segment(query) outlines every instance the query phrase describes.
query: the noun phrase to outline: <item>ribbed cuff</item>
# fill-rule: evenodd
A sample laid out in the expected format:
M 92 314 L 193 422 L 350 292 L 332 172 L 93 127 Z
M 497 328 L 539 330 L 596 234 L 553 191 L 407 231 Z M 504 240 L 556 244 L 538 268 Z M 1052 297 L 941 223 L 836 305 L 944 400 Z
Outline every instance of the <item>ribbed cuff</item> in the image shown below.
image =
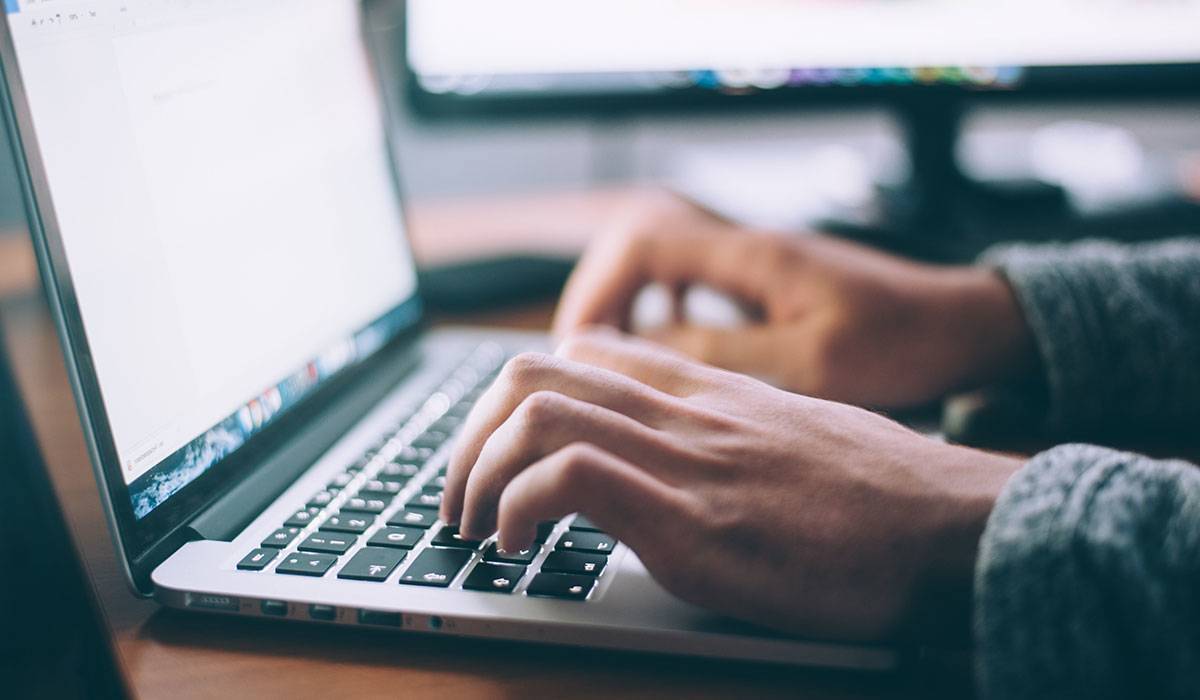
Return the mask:
M 1200 651 L 1195 630 L 1200 618 L 1196 595 L 1200 581 L 1200 472 L 1193 466 L 1087 445 L 1064 445 L 1039 454 L 1011 478 L 994 507 L 982 537 L 976 566 L 974 594 L 977 677 L 982 698 L 1047 698 L 1190 697 L 1200 679 Z
M 1014 245 L 994 248 L 985 253 L 980 262 L 998 270 L 1010 284 L 1038 350 L 1047 398 L 1045 426 L 1050 433 L 1061 433 L 1076 427 L 1100 424 L 1107 420 L 1108 402 L 1101 392 L 1108 383 L 1098 373 L 1115 362 L 1115 349 L 1108 345 L 1104 318 L 1097 307 L 1106 292 L 1096 286 L 1095 259 L 1080 260 L 1068 250 L 1055 246 L 1028 246 Z

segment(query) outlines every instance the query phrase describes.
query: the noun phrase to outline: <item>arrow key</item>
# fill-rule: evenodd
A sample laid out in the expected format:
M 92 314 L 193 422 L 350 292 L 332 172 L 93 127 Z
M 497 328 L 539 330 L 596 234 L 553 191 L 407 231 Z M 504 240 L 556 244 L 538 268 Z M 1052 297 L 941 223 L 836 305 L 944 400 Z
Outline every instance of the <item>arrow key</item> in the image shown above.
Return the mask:
M 531 596 L 583 600 L 587 598 L 595 584 L 595 579 L 589 576 L 551 573 L 539 573 L 532 581 L 525 592 Z
M 526 567 L 513 565 L 486 563 L 479 563 L 471 572 L 463 582 L 463 588 L 467 590 L 487 591 L 501 593 L 511 593 L 526 571 Z

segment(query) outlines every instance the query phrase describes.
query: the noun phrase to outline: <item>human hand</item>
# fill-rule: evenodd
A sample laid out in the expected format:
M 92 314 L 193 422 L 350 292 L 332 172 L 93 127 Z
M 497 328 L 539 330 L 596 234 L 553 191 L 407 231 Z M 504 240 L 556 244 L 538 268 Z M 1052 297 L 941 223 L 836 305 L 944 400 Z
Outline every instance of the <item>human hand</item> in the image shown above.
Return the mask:
M 668 349 L 610 332 L 593 332 L 568 338 L 555 355 L 527 354 L 512 359 L 469 416 L 450 462 L 441 516 L 459 524 L 464 537 L 483 539 L 498 529 L 501 547 L 515 552 L 531 544 L 537 522 L 579 511 L 635 550 L 651 574 L 667 589 L 686 600 L 718 612 L 787 631 L 830 638 L 876 640 L 899 634 L 923 597 L 948 588 L 969 592 L 977 542 L 998 491 L 1019 463 L 1011 459 L 933 441 L 879 415 L 861 409 L 784 392 L 749 377 L 698 364 Z
M 650 338 L 710 364 L 760 377 L 780 387 L 818 397 L 882 408 L 910 407 L 932 401 L 954 391 L 975 388 L 1025 369 L 1035 355 L 1028 331 L 1008 284 L 994 271 L 973 267 L 942 267 L 911 262 L 852 243 L 823 236 L 789 237 L 743 229 L 685 200 L 663 194 L 597 239 L 585 254 L 566 287 L 554 323 L 558 337 L 591 324 L 606 324 L 629 331 L 630 311 L 637 293 L 649 283 L 662 283 L 674 291 L 677 301 L 689 285 L 703 283 L 732 295 L 753 312 L 750 326 L 730 329 L 689 325 L 676 313 L 676 324 L 647 333 Z

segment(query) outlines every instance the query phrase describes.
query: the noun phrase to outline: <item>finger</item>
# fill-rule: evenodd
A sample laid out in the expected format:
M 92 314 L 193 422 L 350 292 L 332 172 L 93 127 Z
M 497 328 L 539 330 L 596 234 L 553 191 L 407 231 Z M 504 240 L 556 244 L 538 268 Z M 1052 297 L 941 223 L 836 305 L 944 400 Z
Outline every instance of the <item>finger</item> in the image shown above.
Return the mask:
M 482 539 L 495 531 L 496 506 L 505 486 L 530 464 L 570 444 L 586 441 L 631 462 L 637 463 L 660 479 L 677 482 L 681 465 L 693 465 L 697 461 L 687 448 L 669 435 L 611 410 L 552 392 L 541 391 L 529 396 L 487 440 L 468 476 L 461 513 L 461 528 L 465 536 Z
M 512 552 L 528 547 L 534 538 L 537 523 L 576 512 L 583 513 L 605 531 L 627 544 L 644 557 L 653 557 L 657 542 L 668 537 L 661 527 L 662 522 L 685 522 L 690 502 L 685 494 L 626 461 L 590 444 L 576 443 L 557 451 L 524 470 L 507 485 L 500 499 L 499 510 L 499 541 L 502 548 Z
M 785 329 L 757 325 L 735 328 L 722 328 L 688 325 L 677 325 L 653 330 L 645 334 L 649 340 L 677 350 L 697 361 L 732 371 L 761 377 L 778 378 L 786 373 L 788 361 L 795 362 L 801 350 L 795 342 L 803 342 Z
M 461 515 L 461 504 L 468 476 L 486 440 L 512 413 L 522 401 L 535 392 L 550 390 L 615 411 L 649 425 L 655 425 L 672 418 L 670 397 L 655 389 L 612 370 L 540 353 L 527 353 L 515 357 L 506 364 L 500 375 L 484 394 L 468 417 L 455 445 L 447 470 L 447 481 L 441 515 L 447 522 L 455 522 Z
M 639 290 L 650 282 L 659 282 L 673 288 L 694 283 L 704 283 L 752 303 L 763 304 L 769 300 L 771 281 L 779 277 L 773 272 L 778 262 L 773 236 L 736 229 L 727 225 L 702 225 L 682 231 L 667 229 L 641 231 L 603 237 L 584 255 L 565 287 L 554 321 L 554 332 L 559 338 L 585 325 L 603 324 L 627 330 L 630 308 Z
M 663 345 L 601 327 L 591 327 L 572 334 L 562 341 L 556 350 L 556 355 L 575 361 L 620 373 L 663 393 L 679 397 L 685 397 L 711 387 L 713 379 L 712 371 L 681 352 Z

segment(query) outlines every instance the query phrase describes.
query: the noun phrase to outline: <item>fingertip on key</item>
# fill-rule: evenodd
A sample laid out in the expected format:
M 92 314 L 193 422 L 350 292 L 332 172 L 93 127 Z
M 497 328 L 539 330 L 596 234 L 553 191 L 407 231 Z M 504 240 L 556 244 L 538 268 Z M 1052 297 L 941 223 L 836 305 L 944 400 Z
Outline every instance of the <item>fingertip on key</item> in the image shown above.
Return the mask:
M 510 530 L 503 530 L 498 533 L 497 542 L 500 549 L 509 552 L 518 552 L 531 547 L 534 540 L 534 533 L 530 532 L 522 533 L 515 533 Z

